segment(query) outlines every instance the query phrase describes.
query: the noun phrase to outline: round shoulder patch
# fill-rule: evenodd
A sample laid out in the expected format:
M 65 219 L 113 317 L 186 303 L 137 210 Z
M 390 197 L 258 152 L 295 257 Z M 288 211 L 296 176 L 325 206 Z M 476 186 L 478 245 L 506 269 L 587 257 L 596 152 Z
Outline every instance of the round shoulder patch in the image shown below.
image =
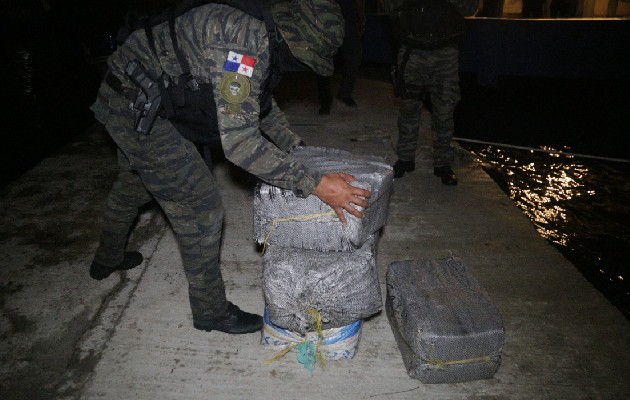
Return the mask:
M 249 80 L 246 76 L 233 72 L 229 72 L 224 75 L 220 83 L 220 89 L 222 96 L 225 100 L 227 102 L 231 104 L 238 104 L 244 102 L 249 95 L 251 86 Z

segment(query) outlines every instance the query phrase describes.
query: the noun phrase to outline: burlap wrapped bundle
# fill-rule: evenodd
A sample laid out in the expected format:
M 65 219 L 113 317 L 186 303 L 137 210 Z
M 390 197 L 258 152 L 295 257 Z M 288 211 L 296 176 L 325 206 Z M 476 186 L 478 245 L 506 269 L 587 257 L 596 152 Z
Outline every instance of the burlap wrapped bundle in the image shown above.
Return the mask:
M 358 218 L 346 213 L 347 224 L 342 224 L 331 208 L 315 196 L 300 198 L 290 191 L 266 184 L 257 185 L 254 201 L 254 237 L 257 242 L 266 246 L 292 247 L 325 251 L 350 251 L 362 246 L 367 239 L 384 225 L 387 219 L 388 204 L 393 180 L 393 169 L 380 157 L 354 155 L 346 151 L 316 147 L 305 147 L 294 150 L 294 155 L 311 169 L 324 173 L 338 172 L 342 171 L 353 175 L 357 180 L 353 185 L 371 191 L 371 196 L 368 200 L 369 205 L 363 218 Z
M 323 329 L 338 328 L 370 316 L 380 311 L 382 307 L 382 301 L 374 250 L 376 238 L 372 237 L 360 249 L 349 252 L 326 252 L 273 246 L 269 247 L 263 258 L 263 274 L 262 279 L 263 291 L 270 319 L 277 326 L 303 334 L 312 330 L 313 322 L 308 310 L 313 309 L 321 313 Z
M 386 313 L 409 375 L 425 383 L 451 383 L 492 378 L 501 364 L 501 352 L 505 339 L 505 332 L 500 314 L 484 290 L 459 259 L 450 258 L 442 261 L 398 261 L 390 264 L 386 276 L 387 288 Z

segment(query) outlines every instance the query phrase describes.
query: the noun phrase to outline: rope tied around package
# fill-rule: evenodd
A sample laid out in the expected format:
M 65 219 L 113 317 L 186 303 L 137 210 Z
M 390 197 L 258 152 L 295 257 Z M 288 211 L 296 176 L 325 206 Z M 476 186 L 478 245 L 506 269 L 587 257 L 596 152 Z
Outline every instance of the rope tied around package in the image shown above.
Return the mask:
M 334 209 L 326 212 L 301 215 L 290 217 L 276 218 L 271 221 L 271 227 L 265 238 L 263 242 L 263 248 L 261 254 L 261 256 L 265 254 L 266 249 L 268 241 L 271 235 L 275 229 L 278 223 L 294 221 L 301 221 L 313 219 L 323 217 L 332 216 L 336 215 Z
M 297 348 L 298 352 L 297 359 L 305 368 L 311 372 L 314 370 L 315 365 L 319 364 L 322 368 L 326 364 L 326 360 L 321 350 L 321 346 L 323 341 L 322 317 L 320 312 L 315 309 L 311 308 L 307 310 L 308 312 L 314 320 L 317 334 L 317 341 L 314 345 L 310 340 L 306 339 L 298 343 L 295 343 L 282 350 L 272 358 L 264 361 L 264 365 L 269 365 L 283 357 L 292 350 Z
M 438 360 L 424 360 L 429 364 L 442 368 L 446 367 L 450 365 L 458 365 L 472 363 L 483 362 L 490 363 L 494 360 L 489 356 L 480 356 L 482 357 L 468 358 L 469 359 L 455 360 L 444 361 Z

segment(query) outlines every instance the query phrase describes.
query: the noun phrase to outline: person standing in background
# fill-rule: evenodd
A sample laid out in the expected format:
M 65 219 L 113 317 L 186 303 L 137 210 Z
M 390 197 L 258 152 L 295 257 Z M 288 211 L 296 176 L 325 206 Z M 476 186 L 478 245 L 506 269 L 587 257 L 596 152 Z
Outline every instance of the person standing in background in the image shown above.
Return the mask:
M 415 156 L 419 134 L 421 110 L 427 95 L 431 103 L 431 116 L 433 132 L 433 154 L 434 174 L 439 177 L 444 185 L 456 185 L 458 180 L 452 169 L 454 158 L 454 149 L 451 144 L 454 133 L 454 110 L 460 99 L 459 74 L 459 42 L 464 29 L 464 16 L 474 15 L 478 6 L 478 0 L 383 0 L 384 8 L 392 20 L 392 28 L 400 43 L 397 57 L 395 82 L 402 100 L 398 120 L 399 137 L 396 146 L 397 162 L 393 165 L 395 178 L 401 178 L 408 172 L 415 171 Z
M 361 36 L 363 35 L 365 28 L 365 0 L 334 0 L 339 4 L 345 23 L 345 33 L 343 41 L 338 54 L 341 59 L 341 81 L 337 93 L 337 98 L 348 107 L 357 107 L 357 103 L 354 99 L 353 94 L 355 84 L 361 64 L 362 56 Z M 320 104 L 319 115 L 329 115 L 333 99 L 331 89 L 331 77 L 321 75 L 317 75 L 317 81 L 318 99 Z

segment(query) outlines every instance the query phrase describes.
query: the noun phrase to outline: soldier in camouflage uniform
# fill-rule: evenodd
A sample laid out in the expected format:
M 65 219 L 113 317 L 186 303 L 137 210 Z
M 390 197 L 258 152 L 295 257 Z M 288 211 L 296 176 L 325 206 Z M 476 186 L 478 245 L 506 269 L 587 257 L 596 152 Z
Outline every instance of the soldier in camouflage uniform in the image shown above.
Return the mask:
M 433 154 L 434 174 L 441 178 L 441 182 L 446 185 L 456 185 L 458 181 L 451 168 L 454 157 L 454 150 L 451 143 L 454 132 L 454 121 L 453 114 L 456 106 L 460 99 L 459 76 L 459 54 L 458 41 L 454 40 L 435 47 L 425 48 L 412 46 L 403 42 L 398 50 L 397 65 L 403 90 L 398 121 L 399 135 L 396 150 L 398 160 L 394 166 L 395 178 L 402 178 L 406 172 L 415 171 L 415 156 L 419 134 L 421 109 L 426 96 L 430 96 L 433 134 Z M 477 9 L 478 0 L 442 0 L 452 4 L 463 17 L 473 15 Z M 404 0 L 384 0 L 384 8 L 390 13 L 402 4 Z
M 107 200 L 101 239 L 89 272 L 94 279 L 104 279 L 114 271 L 130 269 L 141 263 L 143 258 L 139 252 L 125 252 L 126 239 L 139 208 L 154 198 L 167 216 L 178 242 L 189 287 L 189 298 L 195 328 L 208 331 L 215 330 L 231 333 L 257 332 L 262 326 L 262 317 L 243 311 L 227 300 L 219 263 L 223 218 L 222 202 L 216 182 L 193 143 L 181 136 L 167 119 L 157 118 L 148 135 L 134 130 L 134 113 L 124 95 L 128 91 L 138 94 L 138 88 L 124 72 L 130 60 L 139 60 L 146 70 L 163 70 L 174 78 L 182 73 L 169 34 L 168 22 L 152 28 L 159 59 L 155 57 L 147 42 L 147 35 L 143 29 L 133 32 L 108 60 L 109 72 L 121 81 L 123 89 L 116 91 L 104 80 L 92 108 L 97 119 L 102 122 L 118 147 L 120 172 Z M 240 10 L 221 4 L 208 4 L 194 8 L 174 20 L 177 40 L 187 59 L 193 76 L 201 82 L 212 82 L 221 143 L 226 159 L 268 183 L 292 190 L 300 197 L 315 195 L 334 209 L 341 221 L 346 222 L 343 211 L 358 217 L 364 216 L 356 207 L 366 207 L 370 192 L 348 185 L 355 178 L 342 173 L 322 175 L 307 168 L 289 154 L 291 148 L 300 143 L 300 138 L 290 130 L 286 119 L 274 101 L 265 117 L 261 118 L 260 98 L 263 83 L 272 70 L 269 42 L 265 23 Z M 272 10 L 275 26 L 288 47 L 289 64 L 307 66 L 323 75 L 332 75 L 333 69 L 332 58 L 343 38 L 343 22 L 336 4 L 329 0 L 274 1 Z M 261 131 L 274 142 L 266 140 Z

